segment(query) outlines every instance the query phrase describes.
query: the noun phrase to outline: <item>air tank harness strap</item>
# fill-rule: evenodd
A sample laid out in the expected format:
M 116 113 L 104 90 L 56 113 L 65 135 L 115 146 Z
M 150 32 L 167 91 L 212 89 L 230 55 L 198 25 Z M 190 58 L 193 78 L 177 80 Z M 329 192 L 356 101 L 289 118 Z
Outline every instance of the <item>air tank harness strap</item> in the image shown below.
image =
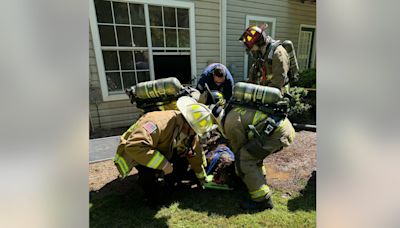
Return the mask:
M 273 134 L 273 132 L 277 129 L 280 124 L 282 120 L 277 121 L 274 119 L 270 117 L 267 118 L 267 119 L 259 123 L 263 125 L 262 131 L 261 133 L 257 131 L 256 127 L 253 125 L 248 125 L 250 131 L 252 131 L 257 137 L 261 137 L 264 133 L 269 136 Z

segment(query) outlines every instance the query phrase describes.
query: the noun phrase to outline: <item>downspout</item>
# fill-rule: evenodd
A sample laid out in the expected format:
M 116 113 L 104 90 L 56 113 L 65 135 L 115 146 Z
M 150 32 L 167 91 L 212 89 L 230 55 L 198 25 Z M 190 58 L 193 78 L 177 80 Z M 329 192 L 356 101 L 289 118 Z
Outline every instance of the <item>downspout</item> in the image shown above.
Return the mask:
M 220 21 L 220 63 L 226 65 L 226 19 L 227 1 L 225 0 L 220 0 L 219 2 L 220 18 L 219 23 Z

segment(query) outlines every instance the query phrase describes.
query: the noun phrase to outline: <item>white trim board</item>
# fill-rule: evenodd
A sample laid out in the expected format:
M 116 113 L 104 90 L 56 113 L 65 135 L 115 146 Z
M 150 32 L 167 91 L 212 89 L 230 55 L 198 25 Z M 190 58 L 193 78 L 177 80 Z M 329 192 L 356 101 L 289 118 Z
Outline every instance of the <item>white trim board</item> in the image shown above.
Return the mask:
M 249 27 L 249 24 L 250 20 L 259 21 L 271 22 L 273 23 L 272 30 L 269 28 L 271 32 L 271 37 L 275 39 L 275 38 L 276 18 L 260 16 L 250 15 L 246 15 L 246 22 L 245 27 L 243 31 L 248 27 Z M 243 72 L 244 70 L 243 79 L 246 80 L 247 80 L 248 76 L 248 70 L 247 72 L 248 66 L 248 55 L 245 51 L 244 56 L 244 67 Z

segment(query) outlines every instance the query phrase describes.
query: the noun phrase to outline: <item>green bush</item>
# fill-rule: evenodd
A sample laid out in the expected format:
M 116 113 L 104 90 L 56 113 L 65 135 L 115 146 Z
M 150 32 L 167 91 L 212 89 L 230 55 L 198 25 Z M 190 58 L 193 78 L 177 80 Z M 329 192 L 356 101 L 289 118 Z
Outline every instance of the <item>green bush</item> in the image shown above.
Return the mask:
M 299 87 L 294 87 L 290 88 L 290 93 L 292 97 L 290 100 L 290 110 L 288 114 L 290 116 L 300 115 L 307 111 L 311 108 L 311 105 L 305 103 L 304 100 L 308 93 L 308 91 L 303 88 Z
M 316 70 L 315 68 L 311 68 L 306 70 L 305 70 L 300 73 L 298 81 L 291 83 L 291 86 L 294 86 L 308 88 L 316 88 Z
M 298 123 L 316 124 L 316 91 L 308 91 L 304 88 L 312 88 L 316 89 L 316 68 L 311 68 L 306 70 L 305 70 L 300 73 L 298 81 L 291 83 L 290 92 L 293 98 L 291 99 L 290 106 L 290 110 L 288 114 L 289 118 L 292 122 Z
M 301 87 L 291 87 L 289 91 L 292 97 L 290 100 L 290 109 L 288 115 L 289 119 L 293 122 L 298 123 L 311 124 L 315 124 L 315 95 L 314 98 L 314 103 L 312 97 L 310 100 L 311 94 L 305 88 Z M 315 94 L 314 91 L 313 94 Z

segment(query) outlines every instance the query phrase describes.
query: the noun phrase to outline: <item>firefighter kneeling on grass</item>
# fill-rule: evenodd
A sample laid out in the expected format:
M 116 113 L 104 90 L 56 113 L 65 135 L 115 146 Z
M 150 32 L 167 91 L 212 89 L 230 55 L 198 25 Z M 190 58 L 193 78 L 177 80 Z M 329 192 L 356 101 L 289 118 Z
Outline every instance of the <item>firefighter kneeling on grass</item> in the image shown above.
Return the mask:
M 202 184 L 207 181 L 204 167 L 206 163 L 200 144 L 200 138 L 205 137 L 209 132 L 217 127 L 215 119 L 208 107 L 203 104 L 197 103 L 194 99 L 185 96 L 178 99 L 177 104 L 179 111 L 174 110 L 149 112 L 144 115 L 121 136 L 120 142 L 115 156 L 114 161 L 122 178 L 126 177 L 134 166 L 139 170 L 139 183 L 142 187 L 148 200 L 155 203 L 162 200 L 156 184 L 157 175 L 162 171 L 165 175 L 172 173 L 173 169 L 170 159 L 174 156 L 187 157 L 189 164 Z
M 250 194 L 251 199 L 245 201 L 241 204 L 241 208 L 247 210 L 261 210 L 273 208 L 272 198 L 271 197 L 272 193 L 270 189 L 267 185 L 263 170 L 263 161 L 269 154 L 274 153 L 291 144 L 295 136 L 294 128 L 286 116 L 288 106 L 279 89 L 271 87 L 239 82 L 235 84 L 233 98 L 226 110 L 227 114 L 224 123 L 224 130 L 226 135 L 229 140 L 235 156 L 236 168 L 236 172 L 246 185 Z

